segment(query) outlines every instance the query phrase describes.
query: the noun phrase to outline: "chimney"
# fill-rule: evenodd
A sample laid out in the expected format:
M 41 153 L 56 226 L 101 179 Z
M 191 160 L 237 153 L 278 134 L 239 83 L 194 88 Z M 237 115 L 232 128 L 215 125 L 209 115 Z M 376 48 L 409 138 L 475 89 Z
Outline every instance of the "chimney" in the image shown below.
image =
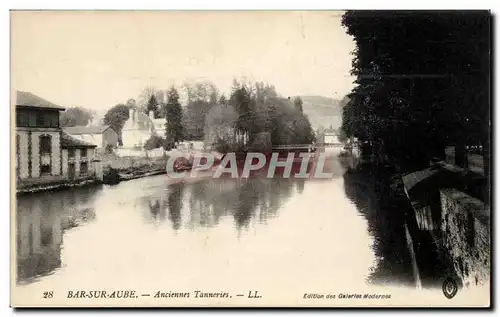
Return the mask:
M 152 111 L 149 111 L 149 117 L 152 121 L 154 118 L 154 111 L 150 110 Z
M 128 118 L 132 120 L 133 123 L 135 121 L 134 116 L 134 108 L 130 108 L 128 111 Z

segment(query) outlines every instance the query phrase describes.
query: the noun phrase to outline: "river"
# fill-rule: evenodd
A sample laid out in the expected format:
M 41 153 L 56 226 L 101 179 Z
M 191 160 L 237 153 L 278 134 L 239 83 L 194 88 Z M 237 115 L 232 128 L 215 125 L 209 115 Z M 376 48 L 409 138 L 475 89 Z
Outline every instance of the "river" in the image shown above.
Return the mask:
M 334 285 L 349 285 L 356 289 L 369 283 L 406 285 L 414 288 L 415 280 L 402 224 L 378 214 L 368 195 L 370 184 L 346 169 L 352 164 L 351 159 L 338 159 L 338 149 L 330 149 L 328 162 L 335 176 L 322 180 L 252 178 L 248 179 L 203 179 L 187 181 L 174 180 L 162 175 L 132 180 L 111 186 L 106 185 L 19 196 L 17 202 L 17 285 L 45 292 L 47 287 L 68 289 L 103 286 L 126 287 L 152 292 L 156 289 L 172 290 L 237 288 L 236 284 L 265 291 L 277 286 L 286 289 L 325 289 Z

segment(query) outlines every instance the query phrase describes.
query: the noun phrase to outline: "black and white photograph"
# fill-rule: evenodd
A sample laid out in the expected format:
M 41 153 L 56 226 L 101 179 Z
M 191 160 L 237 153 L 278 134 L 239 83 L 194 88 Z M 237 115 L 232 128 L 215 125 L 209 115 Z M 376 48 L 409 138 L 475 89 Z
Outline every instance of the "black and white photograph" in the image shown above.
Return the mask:
M 10 10 L 11 200 L 11 307 L 279 307 L 386 308 L 491 307 L 492 233 L 491 211 L 492 155 L 492 13 L 487 10 L 238 10 L 113 10 Z

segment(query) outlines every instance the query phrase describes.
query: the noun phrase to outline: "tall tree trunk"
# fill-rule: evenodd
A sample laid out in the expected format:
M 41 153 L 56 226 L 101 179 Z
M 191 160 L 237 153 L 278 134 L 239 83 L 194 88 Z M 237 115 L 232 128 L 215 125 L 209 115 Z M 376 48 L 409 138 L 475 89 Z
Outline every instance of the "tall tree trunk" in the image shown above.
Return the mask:
M 466 155 L 465 144 L 463 141 L 459 141 L 455 146 L 455 165 L 464 168 L 466 167 Z

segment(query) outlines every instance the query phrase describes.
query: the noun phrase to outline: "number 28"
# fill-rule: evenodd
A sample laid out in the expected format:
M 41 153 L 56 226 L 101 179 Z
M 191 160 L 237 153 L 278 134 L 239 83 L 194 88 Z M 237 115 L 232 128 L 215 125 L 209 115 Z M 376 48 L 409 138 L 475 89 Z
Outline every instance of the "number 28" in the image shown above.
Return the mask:
M 53 291 L 47 291 L 49 292 L 44 292 L 43 294 L 43 298 L 52 298 L 53 296 Z

